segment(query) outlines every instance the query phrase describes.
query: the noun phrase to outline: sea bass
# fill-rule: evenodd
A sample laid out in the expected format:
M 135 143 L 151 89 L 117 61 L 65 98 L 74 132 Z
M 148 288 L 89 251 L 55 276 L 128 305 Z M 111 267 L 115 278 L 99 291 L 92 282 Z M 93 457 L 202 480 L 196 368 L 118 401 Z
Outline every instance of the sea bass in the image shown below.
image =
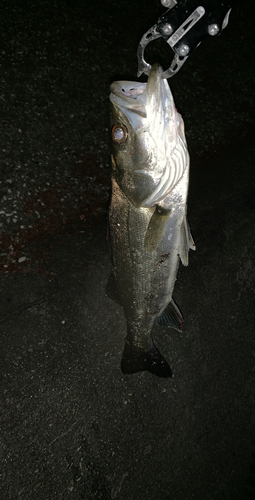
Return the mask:
M 171 92 L 167 80 L 161 78 L 162 68 L 156 63 L 150 71 L 147 83 L 120 81 L 112 83 L 110 96 L 111 108 L 112 166 L 112 194 L 109 215 L 110 235 L 113 260 L 113 270 L 107 286 L 108 295 L 117 300 L 123 307 L 127 324 L 127 333 L 121 365 L 122 373 L 134 373 L 145 369 L 161 377 L 168 377 L 172 375 L 170 367 L 154 345 L 151 335 L 154 323 L 170 326 L 180 331 L 183 320 L 180 312 L 172 297 L 180 258 L 185 267 L 188 263 L 188 251 L 195 248 L 186 217 L 186 207 L 189 177 L 189 156 L 185 137 L 183 120 L 176 110 Z

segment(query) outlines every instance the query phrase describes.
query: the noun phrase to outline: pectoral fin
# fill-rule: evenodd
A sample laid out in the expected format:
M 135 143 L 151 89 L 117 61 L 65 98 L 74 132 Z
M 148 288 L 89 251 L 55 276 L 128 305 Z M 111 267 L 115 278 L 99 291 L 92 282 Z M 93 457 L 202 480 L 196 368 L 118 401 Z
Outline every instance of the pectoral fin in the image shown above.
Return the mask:
M 184 266 L 188 266 L 188 255 L 189 249 L 195 250 L 196 248 L 194 241 L 192 237 L 187 219 L 186 215 L 185 214 L 181 228 L 181 236 L 179 253 L 181 261 Z
M 163 236 L 168 220 L 170 214 L 170 210 L 164 209 L 157 205 L 152 216 L 145 235 L 144 242 L 144 247 L 145 251 L 150 252 L 154 251 L 157 247 Z

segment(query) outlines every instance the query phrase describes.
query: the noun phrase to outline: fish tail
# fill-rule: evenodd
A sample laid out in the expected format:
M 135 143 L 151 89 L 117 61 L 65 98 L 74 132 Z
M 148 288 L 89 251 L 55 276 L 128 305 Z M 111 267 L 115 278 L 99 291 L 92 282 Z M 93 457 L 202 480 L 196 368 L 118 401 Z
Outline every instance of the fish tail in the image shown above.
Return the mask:
M 132 374 L 137 372 L 146 370 L 160 377 L 168 378 L 172 376 L 172 372 L 168 364 L 163 357 L 156 348 L 152 342 L 151 345 L 148 349 L 145 350 L 126 339 L 121 363 L 121 369 L 124 374 Z

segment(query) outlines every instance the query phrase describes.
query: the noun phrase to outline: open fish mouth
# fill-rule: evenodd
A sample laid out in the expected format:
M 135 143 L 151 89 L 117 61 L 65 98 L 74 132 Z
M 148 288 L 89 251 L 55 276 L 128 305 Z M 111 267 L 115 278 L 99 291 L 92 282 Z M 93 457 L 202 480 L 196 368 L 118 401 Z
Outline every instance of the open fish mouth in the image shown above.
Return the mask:
M 139 126 L 149 125 L 153 126 L 153 132 L 164 129 L 170 117 L 173 119 L 176 113 L 173 98 L 167 81 L 160 78 L 163 70 L 157 63 L 152 68 L 149 75 L 147 83 L 137 82 L 121 81 L 113 82 L 110 87 L 111 92 L 110 97 L 110 101 L 122 110 L 129 120 L 131 125 L 135 128 Z M 145 123 L 141 118 L 147 118 Z M 140 119 L 136 115 L 140 116 Z
M 111 84 L 110 88 L 111 92 L 110 97 L 110 101 L 118 107 L 124 114 L 128 119 L 130 123 L 134 130 L 135 130 L 146 124 L 142 118 L 146 118 L 147 114 L 146 109 L 147 100 L 146 83 L 142 83 L 122 81 L 118 81 Z
M 139 101 L 144 99 L 147 84 L 145 83 L 133 82 L 122 81 L 118 81 L 111 84 L 110 88 L 112 93 L 117 96 L 121 99 L 126 100 L 126 102 L 129 102 L 129 99 L 135 99 L 135 100 L 139 99 Z

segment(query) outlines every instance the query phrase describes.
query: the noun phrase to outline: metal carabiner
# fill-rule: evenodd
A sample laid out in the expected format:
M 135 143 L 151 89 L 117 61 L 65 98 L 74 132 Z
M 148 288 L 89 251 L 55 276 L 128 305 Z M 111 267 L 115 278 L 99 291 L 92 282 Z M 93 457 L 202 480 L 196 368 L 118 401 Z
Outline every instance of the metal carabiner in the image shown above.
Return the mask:
M 145 61 L 144 52 L 146 47 L 150 42 L 162 37 L 168 44 L 175 53 L 174 58 L 169 68 L 162 73 L 162 78 L 168 78 L 174 76 L 183 65 L 189 56 L 201 42 L 202 38 L 208 35 L 215 36 L 221 33 L 228 23 L 229 15 L 233 4 L 235 0 L 201 0 L 200 5 L 198 0 L 179 0 L 177 5 L 176 0 L 161 0 L 161 3 L 171 7 L 158 20 L 158 22 L 144 34 L 139 43 L 137 52 L 138 60 L 138 78 L 143 73 L 148 75 L 151 67 L 151 65 Z

